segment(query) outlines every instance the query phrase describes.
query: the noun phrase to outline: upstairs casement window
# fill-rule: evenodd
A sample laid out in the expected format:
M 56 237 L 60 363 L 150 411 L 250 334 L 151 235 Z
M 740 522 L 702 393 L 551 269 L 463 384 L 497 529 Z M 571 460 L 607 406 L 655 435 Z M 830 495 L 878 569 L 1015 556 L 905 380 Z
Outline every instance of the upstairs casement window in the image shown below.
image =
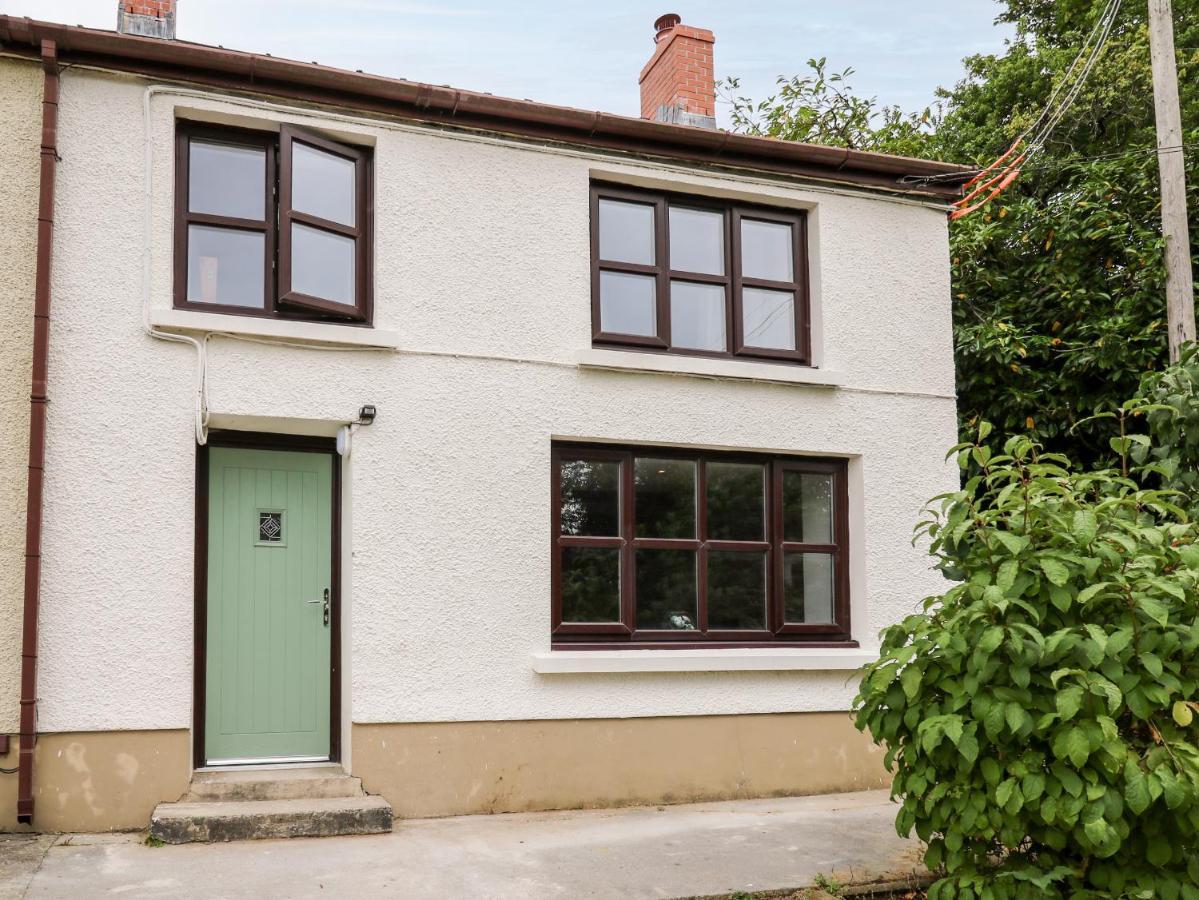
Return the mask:
M 176 188 L 175 307 L 194 310 L 282 318 L 370 324 L 371 316 L 371 177 L 369 152 L 363 148 L 336 142 L 289 125 L 270 133 L 181 124 L 177 133 Z
M 591 195 L 593 344 L 693 355 L 752 358 L 810 364 L 809 313 L 806 252 L 806 218 L 802 212 L 761 208 L 699 198 L 593 185 Z
M 845 461 L 839 460 L 560 444 L 553 447 L 553 538 L 552 633 L 554 646 L 587 649 L 612 646 L 667 647 L 844 644 L 850 641 L 849 610 L 848 508 Z

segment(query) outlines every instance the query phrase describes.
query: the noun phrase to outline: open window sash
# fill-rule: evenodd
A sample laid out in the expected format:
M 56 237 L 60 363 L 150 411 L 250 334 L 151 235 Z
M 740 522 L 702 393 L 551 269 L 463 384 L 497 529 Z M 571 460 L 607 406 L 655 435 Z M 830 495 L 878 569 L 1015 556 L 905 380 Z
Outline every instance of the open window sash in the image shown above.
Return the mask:
M 283 126 L 280 135 L 280 163 L 278 304 L 284 308 L 305 310 L 355 321 L 368 321 L 370 310 L 370 278 L 369 234 L 372 206 L 367 152 L 360 148 L 332 141 L 295 126 Z

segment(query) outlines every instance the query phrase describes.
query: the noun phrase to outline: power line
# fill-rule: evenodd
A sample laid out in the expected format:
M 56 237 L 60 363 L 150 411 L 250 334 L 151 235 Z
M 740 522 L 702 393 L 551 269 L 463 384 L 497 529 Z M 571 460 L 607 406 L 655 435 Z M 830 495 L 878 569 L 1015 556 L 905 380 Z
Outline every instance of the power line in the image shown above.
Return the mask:
M 1071 108 L 1096 65 L 1109 39 L 1123 0 L 1109 0 L 1065 74 L 1053 89 L 1045 106 L 1038 118 L 1018 136 L 1006 152 L 988 166 L 977 171 L 929 176 L 906 176 L 900 180 L 905 184 L 964 181 L 967 188 L 977 183 L 983 182 L 958 203 L 952 217 L 960 217 L 987 204 L 1009 186 L 1019 176 L 1023 166 L 1040 154 L 1049 138 Z
M 1136 156 L 1181 152 L 1186 150 L 1199 149 L 1199 144 L 1180 144 L 1161 148 L 1153 147 L 1144 147 L 1128 150 L 1095 155 L 1070 157 L 1054 162 L 1062 167 L 1086 163 L 1106 161 Z M 944 176 L 929 176 L 941 181 L 956 179 L 968 180 L 978 175 L 984 169 L 976 168 L 971 170 L 955 173 Z M 1048 169 L 1053 163 L 1047 161 L 1021 166 L 1025 170 Z M 914 183 L 911 181 L 924 176 L 903 176 L 901 183 Z

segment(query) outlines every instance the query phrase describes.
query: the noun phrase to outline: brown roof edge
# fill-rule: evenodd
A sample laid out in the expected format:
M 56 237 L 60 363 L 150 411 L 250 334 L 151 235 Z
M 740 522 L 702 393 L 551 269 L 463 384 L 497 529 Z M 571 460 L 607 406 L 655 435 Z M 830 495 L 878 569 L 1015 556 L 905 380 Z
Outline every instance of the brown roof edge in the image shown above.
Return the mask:
M 57 42 L 61 60 L 234 90 L 251 91 L 421 121 L 571 143 L 705 164 L 749 169 L 950 200 L 962 195 L 958 183 L 904 183 L 903 176 L 950 176 L 973 171 L 959 165 L 750 136 L 506 98 L 193 43 L 150 38 L 0 15 L 0 48 L 34 56 L 44 39 Z

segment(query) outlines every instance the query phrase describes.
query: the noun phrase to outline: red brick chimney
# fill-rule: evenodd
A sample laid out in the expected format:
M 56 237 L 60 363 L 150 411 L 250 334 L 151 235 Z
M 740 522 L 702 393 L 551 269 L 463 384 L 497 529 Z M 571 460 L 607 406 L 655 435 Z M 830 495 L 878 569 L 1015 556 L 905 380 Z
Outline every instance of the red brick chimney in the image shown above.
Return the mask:
M 714 35 L 711 31 L 682 24 L 680 15 L 669 13 L 658 18 L 654 24 L 656 32 L 654 53 L 640 73 L 641 117 L 652 120 L 710 128 L 715 128 L 715 88 L 713 58 Z
M 118 0 L 118 31 L 127 34 L 169 39 L 175 39 L 175 14 L 176 0 Z

